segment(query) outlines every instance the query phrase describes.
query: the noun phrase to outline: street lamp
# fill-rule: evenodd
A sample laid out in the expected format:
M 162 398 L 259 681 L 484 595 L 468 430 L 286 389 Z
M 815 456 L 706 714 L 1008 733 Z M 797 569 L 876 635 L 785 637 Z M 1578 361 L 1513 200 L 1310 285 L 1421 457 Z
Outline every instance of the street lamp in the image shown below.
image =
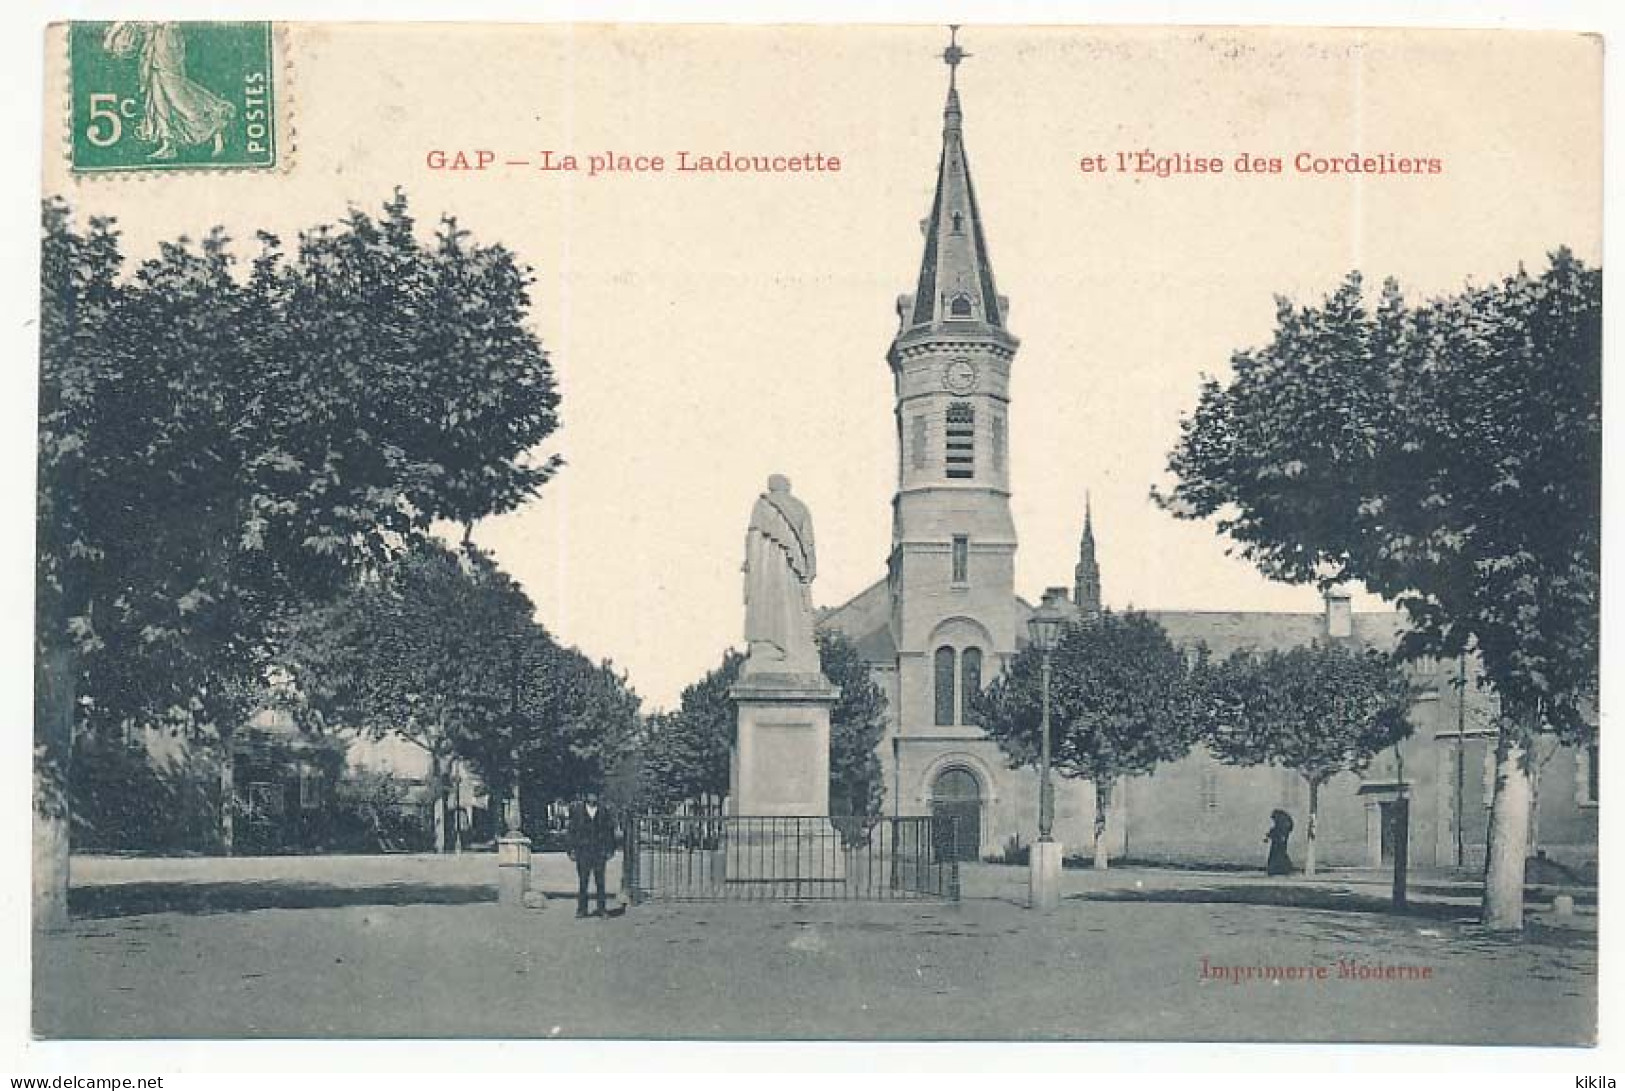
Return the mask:
M 1040 607 L 1028 620 L 1030 640 L 1042 653 L 1042 691 L 1039 840 L 1046 843 L 1052 841 L 1054 801 L 1051 774 L 1051 728 L 1050 699 L 1052 655 L 1064 628 L 1072 619 L 1072 613 L 1063 605 L 1068 594 L 1064 588 L 1049 588 L 1044 594 Z

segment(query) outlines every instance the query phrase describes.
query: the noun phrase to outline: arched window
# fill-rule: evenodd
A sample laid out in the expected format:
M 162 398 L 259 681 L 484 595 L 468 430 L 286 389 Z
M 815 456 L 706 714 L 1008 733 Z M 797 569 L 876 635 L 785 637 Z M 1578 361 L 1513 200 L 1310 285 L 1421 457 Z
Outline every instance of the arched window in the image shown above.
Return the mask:
M 980 649 L 972 647 L 964 650 L 961 656 L 961 721 L 966 724 L 978 724 L 974 709 L 974 699 L 981 689 L 982 655 Z
M 952 647 L 944 646 L 937 649 L 934 659 L 934 685 L 935 725 L 951 725 L 955 723 L 955 665 L 956 653 Z
M 975 409 L 969 402 L 953 402 L 948 406 L 946 414 L 946 446 L 945 450 L 946 476 L 952 479 L 969 479 L 974 477 Z
M 961 294 L 953 297 L 950 302 L 949 309 L 949 317 L 953 319 L 970 319 L 974 317 L 972 301 L 968 295 Z

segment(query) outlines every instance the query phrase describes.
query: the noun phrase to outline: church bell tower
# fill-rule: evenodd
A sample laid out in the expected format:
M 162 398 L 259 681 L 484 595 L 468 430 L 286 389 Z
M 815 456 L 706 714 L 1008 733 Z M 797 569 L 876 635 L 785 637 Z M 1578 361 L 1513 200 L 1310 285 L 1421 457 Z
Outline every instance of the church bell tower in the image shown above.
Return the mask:
M 1017 541 L 1010 508 L 1008 433 L 1011 364 L 1020 342 L 1007 329 L 1008 300 L 998 294 L 966 152 L 963 114 L 957 89 L 957 66 L 968 55 L 953 41 L 942 56 L 950 68 L 939 165 L 915 291 L 898 299 L 899 328 L 887 356 L 893 380 L 899 463 L 889 573 L 892 637 L 898 652 L 903 733 L 931 728 L 941 735 L 972 722 L 966 695 L 993 678 L 1015 649 L 1016 627 L 1013 562 Z

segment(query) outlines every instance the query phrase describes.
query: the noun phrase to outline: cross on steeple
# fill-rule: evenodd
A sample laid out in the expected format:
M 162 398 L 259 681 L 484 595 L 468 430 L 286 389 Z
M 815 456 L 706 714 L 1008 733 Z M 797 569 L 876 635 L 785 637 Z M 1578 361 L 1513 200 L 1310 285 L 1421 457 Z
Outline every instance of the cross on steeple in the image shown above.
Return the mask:
M 964 59 L 973 55 L 957 45 L 957 32 L 960 27 L 956 24 L 950 26 L 950 43 L 941 55 L 943 59 L 950 69 L 950 88 L 955 87 L 957 67 Z

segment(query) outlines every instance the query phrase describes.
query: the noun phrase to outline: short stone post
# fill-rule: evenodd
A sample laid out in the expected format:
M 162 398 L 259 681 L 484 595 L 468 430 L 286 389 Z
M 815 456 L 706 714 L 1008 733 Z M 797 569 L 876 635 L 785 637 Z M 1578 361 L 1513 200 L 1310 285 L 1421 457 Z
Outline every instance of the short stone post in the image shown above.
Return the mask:
M 1063 858 L 1062 843 L 1051 840 L 1038 840 L 1031 845 L 1029 870 L 1030 890 L 1029 904 L 1031 908 L 1047 912 L 1055 910 L 1059 906 Z
M 531 861 L 531 841 L 521 834 L 509 834 L 500 838 L 497 843 L 498 852 L 499 904 L 513 908 L 526 908 L 526 895 L 530 887 Z

